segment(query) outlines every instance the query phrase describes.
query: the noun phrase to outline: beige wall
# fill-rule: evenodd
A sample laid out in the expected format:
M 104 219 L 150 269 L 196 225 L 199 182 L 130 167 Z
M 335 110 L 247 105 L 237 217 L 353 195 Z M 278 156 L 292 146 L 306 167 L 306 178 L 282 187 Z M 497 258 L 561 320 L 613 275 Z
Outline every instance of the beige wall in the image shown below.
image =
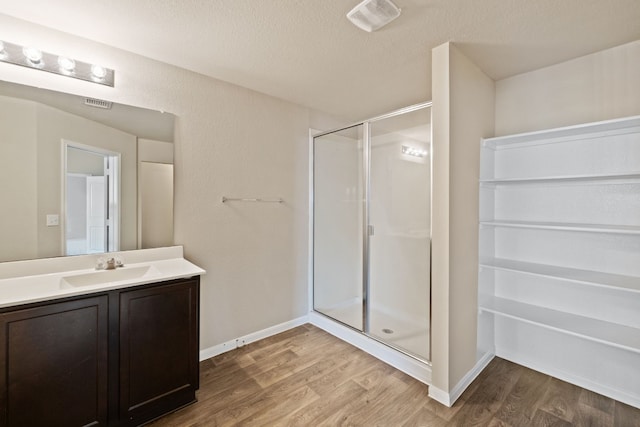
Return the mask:
M 139 240 L 141 249 L 164 247 L 173 245 L 174 226 L 173 221 L 173 200 L 174 196 L 173 173 L 174 168 L 172 164 L 151 162 L 139 162 L 138 167 L 138 173 L 139 227 Z
M 116 129 L 44 105 L 37 104 L 37 148 L 38 166 L 37 170 L 38 218 L 38 257 L 60 256 L 62 252 L 62 236 L 60 227 L 46 227 L 46 214 L 59 214 L 61 223 L 64 215 L 61 190 L 63 179 L 62 158 L 63 140 L 121 153 L 120 167 L 121 187 L 120 249 L 125 250 L 137 248 L 137 209 L 136 168 L 137 160 L 136 137 Z
M 85 174 L 97 176 L 104 175 L 104 157 L 96 155 L 84 150 L 71 148 L 67 151 L 66 155 L 67 173 L 72 173 Z
M 480 138 L 494 135 L 494 82 L 466 57 L 450 42 L 433 49 L 433 154 L 434 158 L 433 185 L 433 221 L 432 240 L 433 254 L 432 293 L 433 327 L 432 374 L 433 386 L 445 392 L 449 393 L 474 366 L 476 362 L 478 243 L 478 187 Z
M 174 240 L 174 208 L 173 204 L 174 194 L 174 143 L 138 138 L 138 238 L 139 248 L 152 248 L 172 245 Z
M 202 282 L 201 303 L 201 349 L 305 315 L 307 311 L 308 193 L 308 128 L 316 126 L 322 129 L 322 116 L 296 105 L 142 57 L 0 15 L 4 38 L 25 45 L 35 44 L 48 51 L 63 53 L 83 60 L 100 62 L 116 70 L 116 88 L 111 88 L 2 63 L 0 73 L 6 80 L 153 109 L 176 113 L 175 166 L 175 243 L 184 245 L 186 257 L 207 270 Z M 284 198 L 285 204 L 220 203 L 222 196 L 276 196 Z
M 2 185 L 0 189 L 3 199 L 0 254 L 0 260 L 13 260 L 60 256 L 62 252 L 62 234 L 60 226 L 47 227 L 46 214 L 58 214 L 62 224 L 64 212 L 62 205 L 62 140 L 116 151 L 122 153 L 121 176 L 123 182 L 134 183 L 133 187 L 124 185 L 121 198 L 122 234 L 121 248 L 126 249 L 136 249 L 136 192 L 135 188 L 136 142 L 133 136 L 86 119 L 37 103 L 0 96 L 0 148 L 3 160 L 0 174 Z
M 37 256 L 37 200 L 34 196 L 37 190 L 37 168 L 36 129 L 34 125 L 36 118 L 36 103 L 8 97 L 0 96 L 0 157 L 3 161 L 0 170 L 0 195 L 2 195 L 0 214 L 2 219 L 0 226 L 0 260 L 30 259 Z
M 496 82 L 496 136 L 504 135 L 636 115 L 640 115 L 640 40 L 541 69 L 507 78 Z
M 171 142 L 156 141 L 142 138 L 138 138 L 138 162 L 149 162 L 173 164 L 174 160 L 174 144 Z

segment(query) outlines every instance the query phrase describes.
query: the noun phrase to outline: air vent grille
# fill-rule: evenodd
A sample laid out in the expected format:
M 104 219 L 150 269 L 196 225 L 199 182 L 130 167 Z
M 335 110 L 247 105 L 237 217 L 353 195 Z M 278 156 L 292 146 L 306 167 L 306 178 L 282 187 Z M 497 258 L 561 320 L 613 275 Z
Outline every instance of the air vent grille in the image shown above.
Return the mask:
M 105 109 L 111 109 L 112 105 L 112 102 L 93 98 L 85 98 L 84 104 L 93 107 Z
M 352 9 L 347 15 L 347 18 L 355 25 L 361 29 L 368 32 L 372 32 L 377 30 L 400 16 L 401 10 L 390 0 L 365 0 Z

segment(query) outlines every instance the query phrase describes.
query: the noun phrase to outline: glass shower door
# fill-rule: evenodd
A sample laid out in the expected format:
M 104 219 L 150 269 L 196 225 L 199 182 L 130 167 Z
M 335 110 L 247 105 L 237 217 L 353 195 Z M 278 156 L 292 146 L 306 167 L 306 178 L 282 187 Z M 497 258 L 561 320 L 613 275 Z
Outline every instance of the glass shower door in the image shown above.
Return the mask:
M 429 360 L 430 286 L 430 206 L 431 172 L 430 168 L 431 108 L 423 108 L 418 110 L 374 121 L 370 125 L 370 200 L 368 216 L 371 227 L 369 243 L 368 329 L 364 332 L 390 345 L 425 360 Z
M 359 330 L 363 331 L 363 239 L 364 215 L 363 124 L 316 137 L 313 143 L 314 164 L 313 207 L 313 300 L 314 310 Z

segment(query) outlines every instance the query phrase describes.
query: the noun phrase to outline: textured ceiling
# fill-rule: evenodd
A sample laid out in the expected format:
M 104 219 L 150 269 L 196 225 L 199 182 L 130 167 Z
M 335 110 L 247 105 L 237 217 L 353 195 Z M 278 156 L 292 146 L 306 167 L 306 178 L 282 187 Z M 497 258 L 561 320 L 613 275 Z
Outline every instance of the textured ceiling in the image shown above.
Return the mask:
M 402 10 L 402 16 L 376 33 L 366 33 L 353 26 L 344 15 L 361 0 L 84 0 L 0 0 L 0 9 L 2 13 L 110 45 L 352 120 L 361 119 L 431 98 L 431 48 L 447 41 L 453 41 L 492 78 L 499 79 L 640 39 L 640 0 L 393 0 Z

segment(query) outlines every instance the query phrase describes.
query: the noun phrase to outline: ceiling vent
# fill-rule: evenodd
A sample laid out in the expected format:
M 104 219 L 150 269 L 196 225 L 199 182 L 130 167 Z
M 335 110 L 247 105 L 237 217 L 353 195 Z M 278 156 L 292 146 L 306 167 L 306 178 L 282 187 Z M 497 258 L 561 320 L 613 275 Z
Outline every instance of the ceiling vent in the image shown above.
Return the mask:
M 112 105 L 112 102 L 107 101 L 93 98 L 85 98 L 84 104 L 93 107 L 105 109 L 111 109 Z
M 350 11 L 346 16 L 350 21 L 359 28 L 368 32 L 373 32 L 386 25 L 395 19 L 400 16 L 401 10 L 390 0 L 364 0 Z

